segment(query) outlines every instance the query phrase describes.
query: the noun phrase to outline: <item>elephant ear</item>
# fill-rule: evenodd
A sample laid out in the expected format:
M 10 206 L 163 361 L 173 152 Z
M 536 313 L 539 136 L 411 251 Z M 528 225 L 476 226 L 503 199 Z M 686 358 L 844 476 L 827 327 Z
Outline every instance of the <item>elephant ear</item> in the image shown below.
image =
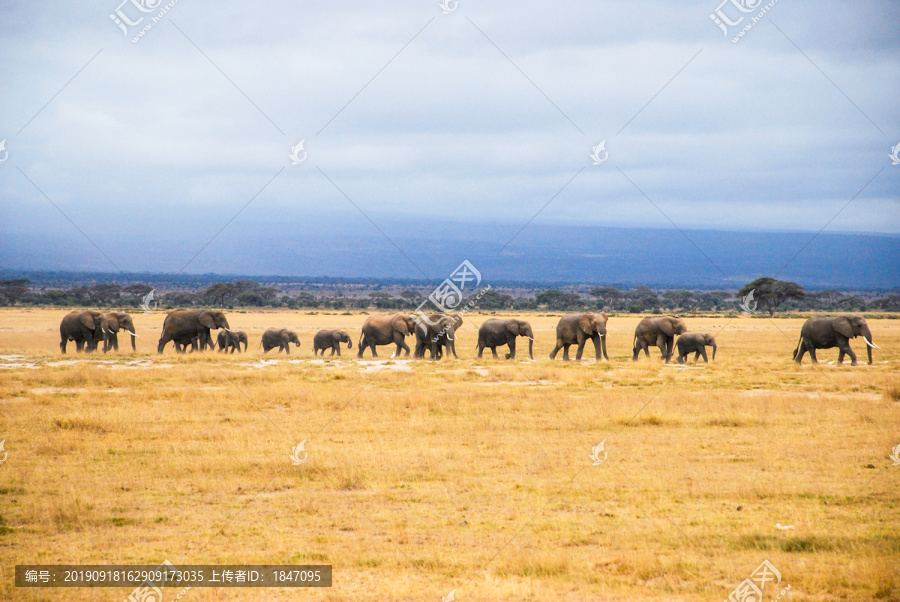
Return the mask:
M 579 326 L 582 331 L 588 336 L 592 336 L 594 333 L 594 328 L 591 317 L 591 314 L 586 313 L 582 315 L 579 319 Z
M 520 325 L 519 321 L 513 319 L 508 321 L 506 328 L 513 336 L 520 336 Z
M 107 321 L 109 330 L 113 332 L 118 332 L 119 328 L 119 316 L 114 312 L 107 315 Z
M 832 323 L 834 330 L 843 336 L 849 339 L 855 337 L 852 326 L 849 320 L 846 316 L 841 316 L 833 319 Z
M 668 337 L 673 337 L 675 333 L 673 325 L 673 321 L 670 319 L 663 319 L 658 322 L 660 331 Z
M 213 318 L 208 312 L 204 311 L 199 314 L 198 319 L 200 324 L 209 329 L 216 329 L 217 327 Z
M 400 332 L 403 336 L 407 336 L 410 334 L 406 320 L 401 316 L 396 316 L 392 321 L 392 326 L 393 330 Z
M 84 312 L 79 316 L 79 320 L 84 327 L 94 331 L 95 328 L 95 321 L 93 315 L 89 312 Z
M 335 343 L 339 343 L 343 340 L 343 335 L 342 331 L 336 330 L 332 332 L 332 338 Z

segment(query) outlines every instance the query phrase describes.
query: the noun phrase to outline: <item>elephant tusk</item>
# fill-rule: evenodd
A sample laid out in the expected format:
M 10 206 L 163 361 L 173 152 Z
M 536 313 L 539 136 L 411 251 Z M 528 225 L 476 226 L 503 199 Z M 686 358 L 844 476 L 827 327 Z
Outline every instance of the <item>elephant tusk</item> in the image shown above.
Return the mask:
M 233 331 L 225 327 L 223 327 L 223 331 L 224 330 L 230 333 L 230 332 L 234 332 Z
M 447 336 L 448 340 L 454 340 L 452 336 L 448 333 L 447 332 Z
M 140 336 L 135 333 L 136 332 L 127 331 L 132 336 L 137 337 Z
M 880 349 L 880 347 L 869 341 L 866 337 L 862 337 L 868 346 L 872 347 L 873 348 Z
M 532 341 L 535 339 L 532 337 L 528 337 L 530 341 Z

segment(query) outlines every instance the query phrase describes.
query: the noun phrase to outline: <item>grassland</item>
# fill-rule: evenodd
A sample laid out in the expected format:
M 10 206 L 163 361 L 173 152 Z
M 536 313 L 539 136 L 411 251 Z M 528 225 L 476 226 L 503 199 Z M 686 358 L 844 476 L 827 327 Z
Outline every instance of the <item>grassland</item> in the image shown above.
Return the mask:
M 9 457 L 0 467 L 0 598 L 22 600 L 123 600 L 130 589 L 15 589 L 13 565 L 31 563 L 325 563 L 334 565 L 334 587 L 317 590 L 192 589 L 186 600 L 438 600 L 453 589 L 457 600 L 722 600 L 766 558 L 779 569 L 790 600 L 900 600 L 900 470 L 888 456 L 900 440 L 900 320 L 868 320 L 878 345 L 873 366 L 837 366 L 837 350 L 822 351 L 818 367 L 790 362 L 802 319 L 689 317 L 690 330 L 718 333 L 719 351 L 715 363 L 682 369 L 652 361 L 631 362 L 631 335 L 639 315 L 610 318 L 609 362 L 549 362 L 557 315 L 525 314 L 536 329 L 535 361 L 475 359 L 476 325 L 488 316 L 471 314 L 458 334 L 458 358 L 437 363 L 390 360 L 387 346 L 378 360 L 356 361 L 356 348 L 341 359 L 312 359 L 311 340 L 316 329 L 340 327 L 357 334 L 365 315 L 294 312 L 228 312 L 230 323 L 251 335 L 250 352 L 244 355 L 154 353 L 164 313 L 135 314 L 139 353 L 59 355 L 58 324 L 63 310 L 0 310 L 0 435 Z M 289 356 L 260 355 L 259 336 L 268 326 L 292 327 L 303 344 Z M 305 439 L 309 457 L 297 467 L 289 459 L 291 448 Z M 592 466 L 591 449 L 604 440 L 607 461 Z

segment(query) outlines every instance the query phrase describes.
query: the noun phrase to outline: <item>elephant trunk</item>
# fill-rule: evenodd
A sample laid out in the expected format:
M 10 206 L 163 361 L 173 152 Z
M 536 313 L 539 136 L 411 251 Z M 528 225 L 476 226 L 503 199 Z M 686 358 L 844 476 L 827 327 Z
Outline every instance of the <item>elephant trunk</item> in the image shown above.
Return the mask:
M 528 350 L 530 359 L 534 360 L 533 353 L 533 337 L 529 336 L 529 341 Z
M 133 351 L 136 351 L 136 337 L 138 336 L 134 331 L 130 331 L 132 348 Z
M 871 342 L 871 333 L 867 327 L 862 334 L 863 334 L 863 338 L 867 346 L 867 354 L 868 364 L 871 365 L 872 363 L 872 351 L 873 347 L 878 348 L 875 344 Z
M 352 340 L 348 335 L 347 339 L 348 349 L 352 349 Z
M 716 355 L 717 345 L 713 342 L 711 346 L 712 348 L 711 360 L 715 360 Z
M 601 338 L 602 353 L 604 357 L 604 358 L 608 360 L 607 349 L 607 340 L 608 334 L 604 334 Z

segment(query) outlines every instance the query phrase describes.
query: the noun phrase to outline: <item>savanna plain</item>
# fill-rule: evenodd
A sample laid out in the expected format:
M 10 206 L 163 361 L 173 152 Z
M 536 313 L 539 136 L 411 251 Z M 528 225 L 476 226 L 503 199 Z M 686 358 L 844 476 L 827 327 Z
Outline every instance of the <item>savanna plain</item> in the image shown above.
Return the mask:
M 248 354 L 155 352 L 165 312 L 133 313 L 139 338 L 137 354 L 120 335 L 120 352 L 60 355 L 58 325 L 66 310 L 0 309 L 0 434 L 8 455 L 0 467 L 0 598 L 12 600 L 124 600 L 132 589 L 27 589 L 14 587 L 15 564 L 332 564 L 331 589 L 190 589 L 182 600 L 439 600 L 452 591 L 456 600 L 723 600 L 766 559 L 782 573 L 778 588 L 768 583 L 763 599 L 804 600 L 900 600 L 900 468 L 888 457 L 900 441 L 900 319 L 868 318 L 878 349 L 872 366 L 865 365 L 865 343 L 853 340 L 861 365 L 837 365 L 837 349 L 819 351 L 819 366 L 792 364 L 802 318 L 686 316 L 689 331 L 716 333 L 719 354 L 711 364 L 665 365 L 657 357 L 631 362 L 632 334 L 640 315 L 611 315 L 607 361 L 595 362 L 590 343 L 581 362 L 549 361 L 558 314 L 518 314 L 535 327 L 534 362 L 521 338 L 516 361 L 475 358 L 477 326 L 491 315 L 470 312 L 457 335 L 458 358 L 434 362 L 390 357 L 391 347 L 379 347 L 379 359 L 356 360 L 356 344 L 364 313 L 227 311 L 230 327 L 250 333 Z M 340 357 L 312 358 L 312 336 L 319 328 L 345 328 L 355 345 Z M 287 356 L 257 349 L 262 331 L 273 326 L 295 329 L 302 343 Z M 308 457 L 296 466 L 289 455 L 302 440 Z

